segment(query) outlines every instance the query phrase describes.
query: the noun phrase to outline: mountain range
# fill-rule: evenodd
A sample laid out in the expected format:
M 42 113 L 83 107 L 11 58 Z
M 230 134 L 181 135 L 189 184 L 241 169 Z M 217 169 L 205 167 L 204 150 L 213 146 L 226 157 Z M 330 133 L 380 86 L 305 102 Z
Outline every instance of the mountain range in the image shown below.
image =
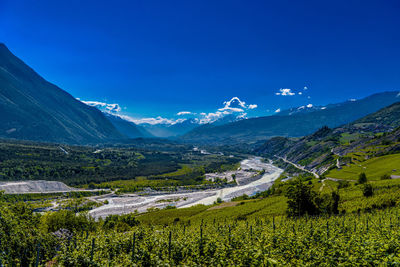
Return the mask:
M 221 125 L 216 125 L 208 124 L 196 128 L 181 137 L 182 141 L 186 142 L 208 144 L 221 144 L 250 143 L 268 139 L 275 136 L 300 137 L 310 134 L 323 126 L 327 126 L 332 128 L 352 122 L 391 104 L 400 101 L 400 93 L 397 91 L 378 93 L 359 100 L 348 101 L 341 103 L 328 105 L 324 107 L 309 108 L 297 107 L 296 112 L 288 110 L 276 115 L 270 116 L 246 119 Z

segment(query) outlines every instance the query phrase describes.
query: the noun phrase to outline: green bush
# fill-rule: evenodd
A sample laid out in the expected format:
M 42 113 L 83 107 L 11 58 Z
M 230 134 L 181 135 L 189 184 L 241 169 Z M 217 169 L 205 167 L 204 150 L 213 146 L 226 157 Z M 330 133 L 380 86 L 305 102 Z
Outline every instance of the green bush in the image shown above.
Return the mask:
M 41 224 L 46 228 L 48 232 L 54 232 L 60 229 L 67 229 L 71 231 L 76 231 L 93 230 L 95 224 L 93 219 L 83 214 L 76 215 L 73 211 L 67 210 L 62 210 L 57 212 L 51 212 L 44 215 L 41 219 Z
M 350 186 L 350 182 L 345 180 L 340 180 L 339 179 L 337 188 L 339 189 L 346 188 Z
M 358 182 L 359 184 L 363 184 L 367 182 L 367 177 L 365 173 L 363 172 L 364 173 L 360 173 L 358 178 Z
M 371 197 L 373 194 L 373 188 L 371 184 L 364 184 L 363 189 L 363 195 L 366 197 Z
M 118 231 L 119 232 L 124 232 L 130 230 L 131 227 L 139 225 L 139 221 L 136 219 L 135 214 L 130 213 L 132 214 L 118 215 L 111 215 L 107 216 L 104 222 L 103 227 L 105 229 L 114 229 Z

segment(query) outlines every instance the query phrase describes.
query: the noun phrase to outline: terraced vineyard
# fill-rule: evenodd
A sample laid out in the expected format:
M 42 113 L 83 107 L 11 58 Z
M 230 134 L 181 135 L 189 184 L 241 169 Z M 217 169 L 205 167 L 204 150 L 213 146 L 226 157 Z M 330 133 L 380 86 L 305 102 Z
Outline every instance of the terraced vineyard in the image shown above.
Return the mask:
M 48 234 L 34 236 L 35 232 L 17 233 L 4 232 L 6 224 L 2 224 L 1 249 L 1 259 L 3 264 L 17 266 L 38 263 L 42 266 L 56 265 L 67 266 L 127 266 L 131 265 L 148 266 L 173 265 L 192 266 L 241 265 L 250 266 L 299 265 L 315 265 L 328 266 L 341 264 L 348 265 L 396 265 L 400 263 L 400 226 L 399 207 L 369 214 L 355 214 L 327 217 L 291 219 L 284 217 L 265 217 L 258 219 L 239 220 L 211 219 L 193 222 L 176 222 L 168 226 L 142 225 L 126 229 L 120 227 L 115 230 L 80 231 L 73 235 Z M 17 236 L 24 245 L 17 250 Z M 7 224 L 10 218 L 5 217 L 1 219 Z
M 139 264 L 143 266 L 175 265 L 197 266 L 236 265 L 252 266 L 291 265 L 304 265 L 308 264 L 326 266 L 342 264 L 349 265 L 395 265 L 400 263 L 400 221 L 397 209 L 372 214 L 341 216 L 326 218 L 304 218 L 296 220 L 290 220 L 283 217 L 240 221 L 205 221 L 201 224 L 178 224 L 165 227 L 135 227 L 131 231 L 123 233 L 101 233 L 77 238 L 76 242 L 67 243 L 62 247 L 57 261 L 67 266 L 95 263 L 101 265 L 126 266 L 132 264 Z

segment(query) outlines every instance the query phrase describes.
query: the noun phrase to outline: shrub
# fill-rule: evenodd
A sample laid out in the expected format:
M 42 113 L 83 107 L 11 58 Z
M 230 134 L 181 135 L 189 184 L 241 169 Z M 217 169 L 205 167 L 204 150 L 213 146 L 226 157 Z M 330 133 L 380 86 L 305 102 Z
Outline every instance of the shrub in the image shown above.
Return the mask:
M 360 173 L 358 178 L 358 182 L 359 184 L 363 184 L 367 182 L 367 177 L 365 173 L 363 172 L 364 173 Z
M 383 180 L 391 179 L 391 176 L 389 174 L 385 174 L 383 175 L 382 175 L 380 179 Z
M 371 197 L 373 194 L 373 188 L 371 184 L 364 184 L 363 191 L 363 195 L 366 197 Z
M 107 216 L 104 222 L 103 227 L 105 229 L 114 229 L 120 232 L 124 232 L 130 230 L 130 227 L 137 226 L 139 223 L 134 214 L 130 213 L 132 214 L 118 215 L 111 215 Z
M 45 226 L 48 232 L 54 232 L 60 229 L 68 229 L 69 231 L 73 231 L 94 230 L 94 220 L 89 217 L 82 214 L 76 215 L 73 211 L 67 210 L 60 210 L 62 211 L 47 213 L 41 218 L 41 222 L 43 226 Z
M 345 180 L 339 180 L 338 183 L 337 189 L 346 188 L 350 186 L 350 182 Z

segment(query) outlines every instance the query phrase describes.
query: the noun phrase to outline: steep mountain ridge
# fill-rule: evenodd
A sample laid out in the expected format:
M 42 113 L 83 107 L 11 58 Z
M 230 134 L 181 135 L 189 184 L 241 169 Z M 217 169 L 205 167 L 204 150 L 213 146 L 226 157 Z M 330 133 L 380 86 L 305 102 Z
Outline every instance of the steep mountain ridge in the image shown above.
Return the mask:
M 0 137 L 30 140 L 79 144 L 108 142 L 125 138 L 104 116 L 100 111 L 77 100 L 69 94 L 58 87 L 46 81 L 22 61 L 12 54 L 4 44 L 0 44 Z

